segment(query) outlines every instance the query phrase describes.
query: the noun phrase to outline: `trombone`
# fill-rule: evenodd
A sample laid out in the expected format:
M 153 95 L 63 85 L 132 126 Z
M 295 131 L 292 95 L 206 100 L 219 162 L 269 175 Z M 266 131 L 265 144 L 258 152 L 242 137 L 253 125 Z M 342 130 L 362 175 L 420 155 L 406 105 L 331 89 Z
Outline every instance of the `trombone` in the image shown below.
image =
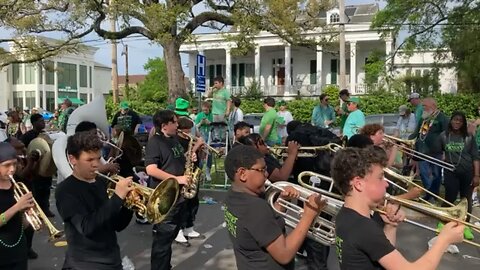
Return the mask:
M 291 186 L 298 190 L 300 194 L 299 200 L 305 203 L 310 195 L 314 194 L 315 192 L 297 185 L 284 181 L 272 183 L 267 182 L 266 198 L 273 210 L 285 219 L 286 225 L 292 228 L 295 228 L 299 222 L 303 213 L 303 208 L 294 203 L 279 197 L 279 195 L 286 187 Z M 317 242 L 327 245 L 331 245 L 335 243 L 335 223 L 332 221 L 342 206 L 343 202 L 334 198 L 326 197 L 327 205 L 321 210 L 322 215 L 319 214 L 314 220 L 307 233 L 307 237 Z M 275 208 L 275 203 L 277 203 L 287 211 L 284 212 Z
M 447 162 L 430 156 L 426 154 L 420 152 L 413 149 L 415 144 L 416 140 L 404 140 L 391 136 L 384 134 L 384 142 L 389 143 L 400 148 L 399 150 L 411 156 L 431 163 L 447 170 L 452 171 L 456 170 L 453 164 Z
M 321 146 L 313 146 L 299 147 L 297 157 L 310 158 L 318 156 L 318 152 L 322 151 L 327 150 L 334 152 L 335 152 L 339 149 L 343 148 L 343 147 L 335 143 L 328 143 L 328 144 Z M 288 147 L 284 146 L 274 146 L 269 148 L 272 154 L 278 157 L 288 157 Z
M 211 146 L 206 143 L 204 143 L 204 144 L 207 149 L 203 150 L 208 153 L 208 151 L 212 151 L 216 156 L 221 156 L 221 155 L 220 151 Z M 195 142 L 197 141 L 197 137 L 194 136 L 188 133 L 178 130 L 178 133 L 182 134 L 182 135 L 187 137 Z
M 179 185 L 175 178 L 170 178 L 160 182 L 160 184 L 154 189 L 144 186 L 134 182 L 132 184 L 133 190 L 128 193 L 125 199 L 124 204 L 125 207 L 137 213 L 141 216 L 145 218 L 151 223 L 156 224 L 161 222 L 168 214 L 175 204 L 177 200 L 179 192 Z M 122 177 L 117 175 L 110 177 L 99 172 L 96 172 L 97 175 L 109 181 L 114 184 L 117 184 Z M 114 189 L 110 188 L 107 191 L 110 198 L 114 193 Z
M 29 209 L 24 212 L 26 219 L 31 226 L 36 231 L 40 230 L 45 224 L 49 232 L 49 242 L 54 242 L 60 239 L 64 236 L 64 232 L 56 229 L 42 210 L 38 204 L 35 199 L 33 199 L 34 205 L 33 207 Z M 12 175 L 9 175 L 10 178 L 14 187 L 14 197 L 17 202 L 20 198 L 21 197 L 30 192 L 24 183 L 16 181 Z
M 467 203 L 466 199 L 462 200 L 458 205 L 453 205 L 449 207 L 438 207 L 405 199 L 398 198 L 387 193 L 384 200 L 393 202 L 408 208 L 443 221 L 454 221 L 463 224 L 477 230 L 480 227 L 464 220 L 467 215 Z M 325 196 L 338 198 L 339 195 L 315 186 L 306 185 L 303 181 L 301 182 L 300 175 L 305 176 L 312 174 L 318 177 L 319 181 L 318 184 L 321 184 L 321 181 L 326 181 L 330 183 L 329 186 L 333 186 L 333 179 L 330 177 L 311 172 L 303 172 L 307 174 L 300 174 L 298 180 L 304 188 L 308 189 L 314 192 L 318 192 Z M 422 228 L 438 233 L 437 229 L 428 226 L 407 218 L 402 221 Z M 480 248 L 480 244 L 475 242 L 464 239 L 463 242 Z M 374 209 L 378 212 L 384 214 L 385 212 L 380 209 Z

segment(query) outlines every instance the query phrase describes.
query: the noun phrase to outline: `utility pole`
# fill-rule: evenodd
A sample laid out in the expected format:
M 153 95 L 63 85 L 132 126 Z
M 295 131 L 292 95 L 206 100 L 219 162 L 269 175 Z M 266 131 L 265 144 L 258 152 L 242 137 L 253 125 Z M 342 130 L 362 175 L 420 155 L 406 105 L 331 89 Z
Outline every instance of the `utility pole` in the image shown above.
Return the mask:
M 112 62 L 112 82 L 113 100 L 114 104 L 118 104 L 118 77 L 117 56 L 117 41 L 114 39 L 112 39 L 112 56 L 111 54 Z M 111 30 L 112 32 L 116 32 L 116 18 L 112 16 L 111 23 Z
M 339 83 L 340 89 L 345 89 L 346 87 L 346 66 L 345 45 L 345 25 L 346 21 L 345 16 L 345 4 L 344 0 L 338 0 L 339 10 L 339 17 L 340 21 L 339 28 L 339 45 L 340 67 L 340 78 Z
M 124 51 L 123 49 L 122 55 L 125 55 L 125 91 L 124 95 L 126 95 L 128 93 L 129 87 L 129 76 L 128 69 L 129 71 L 128 64 L 128 46 L 126 43 L 124 46 Z

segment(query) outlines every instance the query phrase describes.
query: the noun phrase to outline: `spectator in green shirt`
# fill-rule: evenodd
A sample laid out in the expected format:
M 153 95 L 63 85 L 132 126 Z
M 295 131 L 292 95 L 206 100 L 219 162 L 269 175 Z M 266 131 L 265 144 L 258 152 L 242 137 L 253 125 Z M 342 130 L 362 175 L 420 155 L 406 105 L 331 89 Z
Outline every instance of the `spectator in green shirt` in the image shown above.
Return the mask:
M 339 96 L 341 100 L 341 107 L 336 107 L 336 114 L 340 116 L 341 117 L 340 128 L 342 131 L 343 129 L 349 113 L 348 107 L 347 104 L 348 99 L 349 101 L 350 95 L 347 89 L 344 89 L 339 92 Z
M 202 105 L 202 112 L 198 113 L 194 122 L 200 133 L 202 137 L 205 142 L 210 142 L 208 141 L 210 129 L 210 123 L 213 122 L 213 115 L 211 112 L 212 105 L 208 102 L 203 102 Z M 205 173 L 205 174 L 207 181 L 211 181 L 211 174 L 210 172 L 212 164 L 212 154 L 210 153 L 207 158 Z M 201 164 L 200 167 L 203 167 L 203 164 Z
M 264 107 L 265 111 L 266 111 L 261 120 L 260 126 L 259 128 L 260 134 L 265 142 L 268 146 L 272 146 L 276 145 L 280 143 L 280 139 L 278 135 L 277 129 L 279 120 L 277 116 L 277 112 L 274 107 L 275 107 L 275 101 L 273 97 L 268 97 L 264 99 Z
M 59 117 L 58 124 L 59 122 L 59 129 L 64 132 L 66 133 L 67 126 L 69 117 L 74 110 L 73 104 L 72 101 L 67 98 L 66 98 L 61 105 L 61 113 Z
M 212 98 L 212 106 L 213 122 L 226 122 L 228 118 L 232 104 L 230 92 L 226 89 L 224 85 L 224 81 L 223 77 L 219 76 L 214 78 L 214 84 L 212 90 L 207 92 L 207 97 Z M 225 138 L 225 133 L 226 131 L 224 127 L 214 129 L 214 141 L 223 141 Z

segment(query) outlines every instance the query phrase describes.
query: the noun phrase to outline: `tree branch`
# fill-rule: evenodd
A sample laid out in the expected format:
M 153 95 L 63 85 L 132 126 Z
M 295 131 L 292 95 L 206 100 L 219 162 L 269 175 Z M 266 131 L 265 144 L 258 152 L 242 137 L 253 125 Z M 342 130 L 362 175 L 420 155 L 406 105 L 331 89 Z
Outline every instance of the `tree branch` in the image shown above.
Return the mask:
M 216 12 L 206 11 L 198 15 L 193 18 L 185 25 L 184 29 L 180 32 L 179 36 L 177 36 L 181 39 L 178 41 L 183 41 L 198 27 L 209 21 L 215 21 L 221 23 L 225 25 L 232 25 L 235 23 L 234 22 L 230 16 L 224 15 Z

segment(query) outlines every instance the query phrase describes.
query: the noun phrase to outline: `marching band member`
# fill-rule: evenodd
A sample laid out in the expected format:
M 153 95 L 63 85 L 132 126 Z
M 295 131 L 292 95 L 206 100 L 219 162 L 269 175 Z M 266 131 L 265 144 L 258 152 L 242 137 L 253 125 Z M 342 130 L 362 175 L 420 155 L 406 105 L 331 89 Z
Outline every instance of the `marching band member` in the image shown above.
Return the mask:
M 263 154 L 251 146 L 239 145 L 231 150 L 228 154 L 225 161 L 225 171 L 232 182 L 232 186 L 227 195 L 225 206 L 225 219 L 230 238 L 233 245 L 238 270 L 251 269 L 294 269 L 294 257 L 304 240 L 313 221 L 326 203 L 320 200 L 320 196 L 315 194 L 310 196 L 304 206 L 304 211 L 298 224 L 289 235 L 285 230 L 285 222 L 282 217 L 276 214 L 264 197 L 266 176 L 266 165 Z M 285 199 L 298 197 L 300 193 L 292 187 L 287 187 L 279 196 Z M 276 208 L 281 210 L 280 205 L 276 204 Z
M 235 124 L 233 128 L 233 135 L 234 133 L 233 142 L 234 142 L 232 147 L 238 145 L 240 144 L 238 142 L 241 137 L 244 137 L 250 135 L 251 131 L 253 128 L 253 126 L 244 121 L 240 121 Z
M 64 223 L 68 247 L 62 269 L 81 270 L 85 269 L 112 270 L 122 270 L 120 250 L 117 240 L 116 232 L 121 231 L 127 227 L 131 219 L 133 212 L 122 205 L 127 195 L 132 189 L 132 178 L 121 178 L 116 185 L 113 195 L 109 199 L 107 194 L 108 180 L 97 178 L 96 172 L 100 163 L 102 143 L 96 134 L 91 132 L 78 132 L 68 138 L 67 147 L 70 162 L 73 166 L 73 173 L 58 185 L 55 193 L 57 209 Z
M 178 119 L 175 113 L 169 110 L 161 110 L 154 115 L 153 120 L 156 132 L 148 141 L 146 148 L 145 164 L 147 174 L 151 176 L 150 187 L 155 188 L 160 181 L 172 178 L 176 179 L 180 185 L 188 184 L 188 176 L 184 174 L 186 161 L 183 148 L 178 139 L 177 133 Z M 182 220 L 182 212 L 184 211 L 185 203 L 184 197 L 180 195 L 166 218 L 161 223 L 153 225 L 153 236 L 151 256 L 151 270 L 164 270 L 171 269 L 172 244 L 179 231 Z
M 388 204 L 386 208 L 386 215 L 380 215 L 385 225 L 383 227 L 371 218 L 371 211 L 375 209 L 383 202 L 388 184 L 384 179 L 383 172 L 387 157 L 384 151 L 374 147 L 368 147 L 363 149 L 353 148 L 346 148 L 336 153 L 332 165 L 332 176 L 337 187 L 345 197 L 345 203 L 337 215 L 335 224 L 336 228 L 336 243 L 337 253 L 341 270 L 358 269 L 373 269 L 384 268 L 389 270 L 434 269 L 438 266 L 442 255 L 450 244 L 462 241 L 464 226 L 453 222 L 448 223 L 440 233 L 437 240 L 429 251 L 413 263 L 404 258 L 400 252 L 395 249 L 397 228 L 398 224 L 404 219 L 405 215 L 398 205 Z
M 24 230 L 28 224 L 24 219 L 24 211 L 34 206 L 33 196 L 30 192 L 22 196 L 17 202 L 14 197 L 14 187 L 10 178 L 16 172 L 17 158 L 17 152 L 13 146 L 6 142 L 1 142 L 0 145 L 0 269 L 17 270 L 27 270 L 28 259 L 27 258 L 28 250 L 26 237 L 24 235 Z
M 390 146 L 384 144 L 384 127 L 379 124 L 375 123 L 373 124 L 368 124 L 360 129 L 359 134 L 365 135 L 369 137 L 372 141 L 374 145 L 380 146 L 386 151 L 388 159 L 387 164 L 387 168 L 392 166 L 397 165 L 401 166 L 402 161 L 398 159 L 398 150 L 396 145 Z

